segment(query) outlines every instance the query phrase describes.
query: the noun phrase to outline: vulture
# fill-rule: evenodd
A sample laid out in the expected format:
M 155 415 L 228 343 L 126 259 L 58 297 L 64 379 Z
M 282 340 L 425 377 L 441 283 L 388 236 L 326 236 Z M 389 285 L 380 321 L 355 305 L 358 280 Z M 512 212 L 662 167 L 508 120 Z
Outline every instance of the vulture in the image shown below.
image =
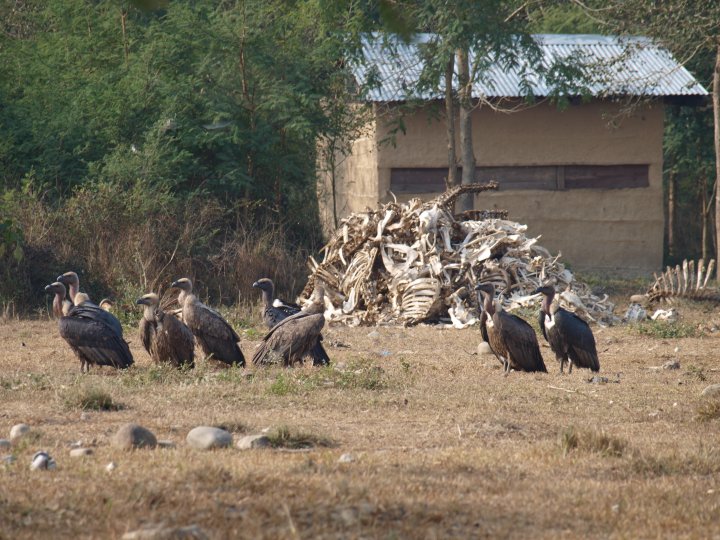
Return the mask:
M 245 366 L 245 360 L 238 344 L 240 338 L 234 330 L 222 317 L 219 313 L 202 303 L 192 291 L 192 281 L 187 278 L 182 278 L 173 282 L 171 287 L 180 289 L 178 300 L 182 309 L 182 319 L 197 340 L 205 356 L 232 365 Z
M 99 307 L 100 307 L 106 311 L 113 312 L 114 302 L 108 298 L 103 298 L 99 303 Z
M 289 367 L 302 360 L 319 342 L 320 335 L 325 323 L 324 312 L 324 289 L 317 285 L 311 298 L 311 303 L 306 309 L 284 319 L 274 326 L 264 338 L 262 343 L 258 347 L 253 357 L 253 364 L 270 364 L 278 362 L 282 359 L 283 366 Z M 328 357 L 324 364 L 330 363 Z M 318 365 L 314 360 L 314 365 Z
M 263 321 L 270 330 L 279 323 L 287 318 L 300 312 L 301 308 L 297 305 L 281 301 L 277 299 L 273 300 L 274 292 L 274 286 L 272 281 L 267 278 L 263 278 L 253 283 L 253 287 L 261 290 L 264 306 L 262 310 Z M 322 336 L 319 335 L 317 341 L 308 352 L 313 361 L 313 365 L 329 365 L 330 361 L 329 357 L 322 344 Z
M 68 287 L 68 294 L 71 302 L 75 303 L 74 302 L 76 294 L 79 292 L 79 278 L 77 273 L 70 271 L 63 274 L 57 277 L 57 281 Z
M 481 334 L 495 355 L 503 365 L 506 375 L 511 369 L 530 372 L 547 372 L 540 350 L 535 332 L 526 321 L 501 309 L 496 311 L 494 300 L 495 288 L 493 284 L 478 284 L 475 289 L 480 291 L 484 298 L 483 311 L 480 318 Z
M 169 363 L 176 367 L 194 367 L 194 338 L 192 333 L 184 323 L 174 316 L 167 314 L 160 308 L 158 294 L 151 293 L 143 296 L 137 300 L 137 305 L 144 305 L 144 312 L 139 324 L 140 337 L 144 347 L 156 364 Z
M 54 295 L 53 302 L 53 315 L 57 318 L 68 315 L 69 312 L 73 305 L 71 301 L 66 296 L 66 286 L 59 282 L 55 282 L 45 287 L 45 291 Z
M 122 369 L 129 367 L 134 361 L 128 346 L 116 328 L 117 319 L 107 312 L 84 299 L 88 296 L 78 292 L 75 296 L 76 305 L 70 309 L 67 315 L 60 318 L 58 326 L 60 335 L 69 345 L 81 363 L 81 372 L 88 372 L 90 365 L 106 365 Z
M 573 365 L 582 368 L 588 368 L 595 372 L 600 371 L 600 366 L 594 336 L 588 324 L 575 314 L 560 307 L 558 303 L 552 303 L 555 293 L 554 286 L 546 285 L 535 289 L 534 294 L 540 293 L 544 295 L 538 322 L 545 338 L 550 345 L 560 364 L 560 372 L 563 373 L 565 363 L 569 361 L 569 373 L 571 373 Z

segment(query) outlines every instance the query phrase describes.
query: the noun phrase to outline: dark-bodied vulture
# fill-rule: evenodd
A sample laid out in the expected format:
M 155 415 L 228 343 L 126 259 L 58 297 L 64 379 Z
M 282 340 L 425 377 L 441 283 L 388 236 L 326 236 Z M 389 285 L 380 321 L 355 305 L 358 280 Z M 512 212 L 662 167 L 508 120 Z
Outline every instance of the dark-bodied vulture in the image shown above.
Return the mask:
M 253 287 L 262 290 L 263 306 L 262 311 L 263 321 L 270 330 L 282 321 L 289 317 L 298 313 L 302 310 L 299 306 L 273 298 L 274 294 L 274 284 L 269 278 L 263 278 L 253 283 Z M 322 344 L 322 336 L 320 335 L 308 354 L 312 359 L 315 366 L 329 365 L 330 361 L 329 357 Z
M 288 367 L 302 361 L 319 342 L 320 335 L 325 323 L 324 312 L 324 289 L 320 286 L 316 286 L 312 296 L 310 305 L 302 311 L 284 319 L 274 326 L 264 338 L 262 343 L 257 348 L 253 357 L 253 363 L 267 365 L 281 362 L 284 366 Z
M 54 295 L 53 302 L 53 315 L 57 318 L 68 315 L 69 312 L 73 305 L 66 295 L 66 286 L 59 282 L 55 282 L 45 287 L 46 292 Z
M 595 372 L 600 371 L 600 366 L 594 336 L 588 324 L 582 318 L 552 302 L 555 294 L 554 286 L 546 285 L 535 289 L 534 294 L 540 293 L 544 295 L 538 322 L 545 338 L 550 345 L 560 363 L 560 372 L 563 373 L 565 363 L 569 362 L 569 373 L 572 372 L 573 365 L 582 368 L 588 368 Z
M 245 360 L 238 344 L 240 338 L 231 326 L 223 318 L 219 313 L 202 303 L 192 291 L 192 281 L 187 278 L 182 278 L 173 282 L 171 286 L 181 290 L 178 300 L 182 309 L 182 318 L 184 322 L 196 338 L 205 356 L 232 365 L 245 366 Z
M 110 314 L 92 303 L 85 301 L 86 296 L 78 292 L 75 296 L 76 305 L 70 309 L 68 315 L 60 318 L 58 325 L 60 335 L 69 345 L 81 363 L 81 372 L 89 371 L 89 365 L 106 365 L 122 369 L 129 367 L 134 361 L 128 345 L 117 331 L 114 322 L 118 321 Z
M 139 324 L 140 337 L 144 347 L 156 364 L 168 363 L 176 367 L 194 367 L 194 338 L 192 333 L 186 325 L 176 317 L 166 313 L 160 308 L 158 295 L 154 293 L 149 293 L 138 299 L 136 304 L 144 306 L 144 312 Z
M 547 372 L 540 350 L 535 332 L 526 321 L 501 309 L 496 310 L 494 299 L 495 288 L 492 283 L 476 285 L 476 290 L 480 291 L 483 297 L 483 312 L 480 319 L 481 334 L 495 355 L 503 365 L 506 375 L 511 369 L 530 372 Z
M 100 307 L 106 311 L 111 312 L 113 311 L 114 303 L 111 299 L 107 298 L 103 298 L 99 303 L 99 307 Z

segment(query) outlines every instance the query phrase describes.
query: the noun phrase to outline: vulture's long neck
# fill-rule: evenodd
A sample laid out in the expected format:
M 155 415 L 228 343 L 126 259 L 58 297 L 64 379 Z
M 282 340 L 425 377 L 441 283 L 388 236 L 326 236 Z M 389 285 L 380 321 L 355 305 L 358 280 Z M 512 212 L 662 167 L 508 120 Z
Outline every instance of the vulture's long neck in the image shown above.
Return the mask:
M 494 293 L 488 293 L 485 295 L 484 308 L 488 314 L 491 318 L 495 313 L 496 311 L 494 303 Z
M 549 315 L 553 314 L 551 312 L 551 308 L 554 297 L 554 291 L 544 296 L 541 309 L 545 314 Z
M 74 303 L 75 297 L 76 295 L 79 291 L 79 281 L 74 281 L 70 283 L 69 284 L 69 288 L 68 293 L 71 301 Z
M 61 317 L 64 315 L 63 310 L 63 302 L 65 298 L 65 291 L 61 292 L 56 292 L 55 296 L 53 300 L 53 311 L 56 317 Z
M 262 289 L 262 298 L 266 309 L 272 307 L 273 303 L 273 292 L 272 288 L 271 290 Z
M 156 310 L 157 312 L 157 306 L 152 304 L 149 304 L 144 306 L 144 311 L 143 316 L 146 321 L 151 322 L 155 320 Z

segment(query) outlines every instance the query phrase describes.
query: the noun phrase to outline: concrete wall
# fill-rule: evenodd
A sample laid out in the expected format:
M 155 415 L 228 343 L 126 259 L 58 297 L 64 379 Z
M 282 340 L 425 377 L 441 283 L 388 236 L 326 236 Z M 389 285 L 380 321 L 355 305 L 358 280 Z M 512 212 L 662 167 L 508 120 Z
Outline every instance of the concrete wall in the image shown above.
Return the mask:
M 335 188 L 335 203 L 337 214 L 339 219 L 352 213 L 364 211 L 367 207 L 376 208 L 379 198 L 377 157 L 378 159 L 378 146 L 376 138 L 376 121 L 369 121 L 361 136 L 351 143 L 351 155 L 346 156 L 339 152 L 335 154 L 336 162 L 334 178 Z M 320 159 L 318 166 L 318 196 L 320 216 L 324 232 L 330 233 L 335 229 L 333 211 L 332 183 L 333 176 L 327 164 Z
M 540 243 L 552 251 L 561 251 L 565 262 L 570 263 L 573 268 L 603 274 L 642 275 L 661 268 L 663 251 L 662 147 L 664 111 L 661 103 L 646 106 L 629 116 L 619 117 L 620 105 L 604 102 L 595 102 L 570 107 L 561 111 L 549 103 L 511 114 L 496 112 L 486 108 L 477 111 L 472 121 L 476 162 L 482 166 L 550 165 L 594 165 L 649 164 L 649 187 L 628 189 L 579 189 L 559 191 L 511 190 L 477 196 L 475 208 L 507 208 L 511 219 L 529 224 L 528 234 L 542 237 Z M 397 147 L 385 146 L 378 149 L 378 201 L 389 201 L 390 171 L 393 167 L 447 167 L 444 123 L 430 119 L 427 113 L 421 112 L 405 120 L 406 134 L 397 136 Z
M 632 276 L 643 275 L 661 268 L 663 251 L 662 147 L 664 111 L 661 103 L 645 106 L 628 116 L 620 116 L 620 105 L 598 101 L 569 107 L 562 111 L 548 103 L 510 114 L 484 108 L 477 110 L 472 121 L 476 161 L 481 166 L 556 165 L 615 165 L 640 164 L 649 165 L 649 187 L 628 189 L 578 189 L 558 191 L 513 190 L 477 196 L 474 207 L 507 209 L 512 219 L 529 225 L 528 235 L 543 237 L 539 242 L 553 252 L 562 251 L 564 261 L 576 269 L 604 274 Z M 406 133 L 397 135 L 395 145 L 377 145 L 386 134 L 385 121 L 370 122 L 364 135 L 352 144 L 352 154 L 336 167 L 337 204 L 338 214 L 342 217 L 389 200 L 390 172 L 395 167 L 425 168 L 447 167 L 444 123 L 424 110 L 404 119 Z M 329 174 L 322 173 L 319 185 L 320 208 L 326 230 L 333 231 Z M 418 195 L 428 200 L 433 194 Z M 406 201 L 412 194 L 401 197 Z

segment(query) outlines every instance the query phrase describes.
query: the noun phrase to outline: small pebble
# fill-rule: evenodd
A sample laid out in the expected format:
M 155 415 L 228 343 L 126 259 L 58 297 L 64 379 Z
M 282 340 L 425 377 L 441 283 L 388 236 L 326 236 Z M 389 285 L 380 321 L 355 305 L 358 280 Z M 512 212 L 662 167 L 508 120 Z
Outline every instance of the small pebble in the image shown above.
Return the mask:
M 116 464 L 113 462 L 111 462 L 107 464 L 105 468 L 107 472 L 111 472 L 115 470 L 116 468 Z
M 341 463 L 351 463 L 355 461 L 355 458 L 353 454 L 349 453 L 344 453 L 339 457 L 338 462 Z
M 663 369 L 668 370 L 673 370 L 680 369 L 680 362 L 677 360 L 673 360 L 671 361 L 665 362 L 662 367 Z
M 705 397 L 709 397 L 720 396 L 720 384 L 715 384 L 708 386 L 701 392 L 701 396 Z
M 239 439 L 236 445 L 237 448 L 242 450 L 262 448 L 266 448 L 271 446 L 270 439 L 264 435 L 259 434 L 255 435 L 248 435 L 243 437 Z
M 155 436 L 152 432 L 145 428 L 136 424 L 131 423 L 121 426 L 113 437 L 112 442 L 115 447 L 128 450 L 143 448 L 154 448 L 157 444 L 157 440 Z
M 158 440 L 157 445 L 161 448 L 167 449 L 171 449 L 176 448 L 176 446 L 175 442 L 168 440 Z
M 6 450 L 10 448 L 11 446 L 11 442 L 7 439 L 0 439 L 0 450 Z
M 489 344 L 485 341 L 481 341 L 478 345 L 477 350 L 477 354 L 482 356 L 483 355 L 491 355 L 493 354 Z
M 620 505 L 618 504 L 616 504 L 612 506 L 611 509 L 613 513 L 619 513 L 620 509 Z
M 122 540 L 167 540 L 171 539 L 176 540 L 206 540 L 210 537 L 197 525 L 193 525 L 175 528 L 169 528 L 162 525 L 150 525 L 143 528 L 123 534 Z
M 93 450 L 90 448 L 75 448 L 70 451 L 70 456 L 73 457 L 81 457 L 88 456 L 93 454 Z
M 227 447 L 232 445 L 232 434 L 222 429 L 208 426 L 198 426 L 190 431 L 186 438 L 187 444 L 192 448 L 199 450 L 207 450 Z
M 9 437 L 12 442 L 24 436 L 30 431 L 30 427 L 26 424 L 17 424 L 12 427 L 10 431 L 10 435 Z

